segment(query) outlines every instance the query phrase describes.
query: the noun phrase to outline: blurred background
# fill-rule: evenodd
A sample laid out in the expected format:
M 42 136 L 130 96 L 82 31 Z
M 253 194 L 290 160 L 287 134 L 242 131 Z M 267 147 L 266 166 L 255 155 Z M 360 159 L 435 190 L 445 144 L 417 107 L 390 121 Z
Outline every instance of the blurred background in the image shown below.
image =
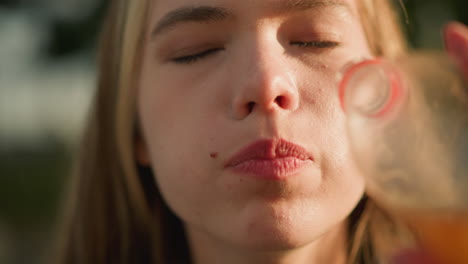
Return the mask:
M 0 264 L 38 263 L 52 239 L 52 235 L 57 222 L 58 208 L 66 191 L 64 187 L 67 180 L 71 164 L 94 88 L 96 77 L 96 44 L 102 18 L 107 2 L 103 0 L 0 0 Z M 442 48 L 441 27 L 445 22 L 456 19 L 468 24 L 468 5 L 466 0 L 404 0 L 408 17 L 402 15 L 407 34 L 412 45 L 419 48 Z

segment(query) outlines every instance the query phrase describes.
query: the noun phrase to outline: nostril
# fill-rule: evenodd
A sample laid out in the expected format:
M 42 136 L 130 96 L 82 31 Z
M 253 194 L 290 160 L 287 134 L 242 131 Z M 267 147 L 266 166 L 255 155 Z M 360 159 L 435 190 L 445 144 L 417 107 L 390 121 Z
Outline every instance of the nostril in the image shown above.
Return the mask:
M 275 103 L 281 108 L 285 108 L 285 98 L 283 96 L 279 96 L 275 98 Z
M 247 105 L 247 109 L 249 114 L 252 112 L 255 105 L 255 102 L 249 102 Z

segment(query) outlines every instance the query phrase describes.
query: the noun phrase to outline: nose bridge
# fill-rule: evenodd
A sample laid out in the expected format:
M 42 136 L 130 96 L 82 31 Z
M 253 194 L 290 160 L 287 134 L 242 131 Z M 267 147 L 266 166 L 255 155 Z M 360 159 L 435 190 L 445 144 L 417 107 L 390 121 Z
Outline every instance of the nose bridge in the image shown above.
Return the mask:
M 276 34 L 268 34 L 256 32 L 245 42 L 245 51 L 241 65 L 241 76 L 239 76 L 239 87 L 236 88 L 236 93 L 234 97 L 234 109 L 237 116 L 244 116 L 254 111 L 294 110 L 298 104 L 298 94 L 295 77 L 292 70 L 283 54 L 283 48 L 276 38 Z
M 284 76 L 286 76 L 289 71 L 284 61 L 282 61 L 282 52 L 273 40 L 268 41 L 264 40 L 258 40 L 256 44 L 252 49 L 252 54 L 250 64 L 250 80 L 260 90 L 271 88 L 274 88 L 274 83 L 279 83 Z

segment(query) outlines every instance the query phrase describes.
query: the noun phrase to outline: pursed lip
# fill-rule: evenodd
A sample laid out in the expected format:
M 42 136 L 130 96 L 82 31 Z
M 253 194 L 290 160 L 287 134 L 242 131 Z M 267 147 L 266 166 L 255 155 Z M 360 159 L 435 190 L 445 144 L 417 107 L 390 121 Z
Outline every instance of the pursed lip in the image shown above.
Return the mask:
M 264 139 L 252 143 L 243 148 L 227 160 L 224 167 L 239 173 L 251 175 L 259 178 L 272 179 L 283 179 L 298 172 L 302 168 L 307 165 L 310 165 L 313 160 L 313 156 L 302 146 L 289 142 L 283 139 Z

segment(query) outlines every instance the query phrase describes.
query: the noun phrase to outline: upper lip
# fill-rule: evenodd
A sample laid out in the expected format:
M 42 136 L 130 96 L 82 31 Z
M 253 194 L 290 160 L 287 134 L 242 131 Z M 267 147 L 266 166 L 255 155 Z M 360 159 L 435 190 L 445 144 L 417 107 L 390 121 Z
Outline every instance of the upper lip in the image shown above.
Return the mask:
M 313 160 L 313 156 L 303 147 L 299 145 L 289 142 L 283 139 L 262 139 L 254 142 L 241 149 L 239 152 L 235 153 L 232 157 L 227 160 L 224 167 L 233 167 L 238 165 L 246 161 L 251 160 L 270 160 L 283 158 L 290 157 L 296 158 L 302 160 Z

